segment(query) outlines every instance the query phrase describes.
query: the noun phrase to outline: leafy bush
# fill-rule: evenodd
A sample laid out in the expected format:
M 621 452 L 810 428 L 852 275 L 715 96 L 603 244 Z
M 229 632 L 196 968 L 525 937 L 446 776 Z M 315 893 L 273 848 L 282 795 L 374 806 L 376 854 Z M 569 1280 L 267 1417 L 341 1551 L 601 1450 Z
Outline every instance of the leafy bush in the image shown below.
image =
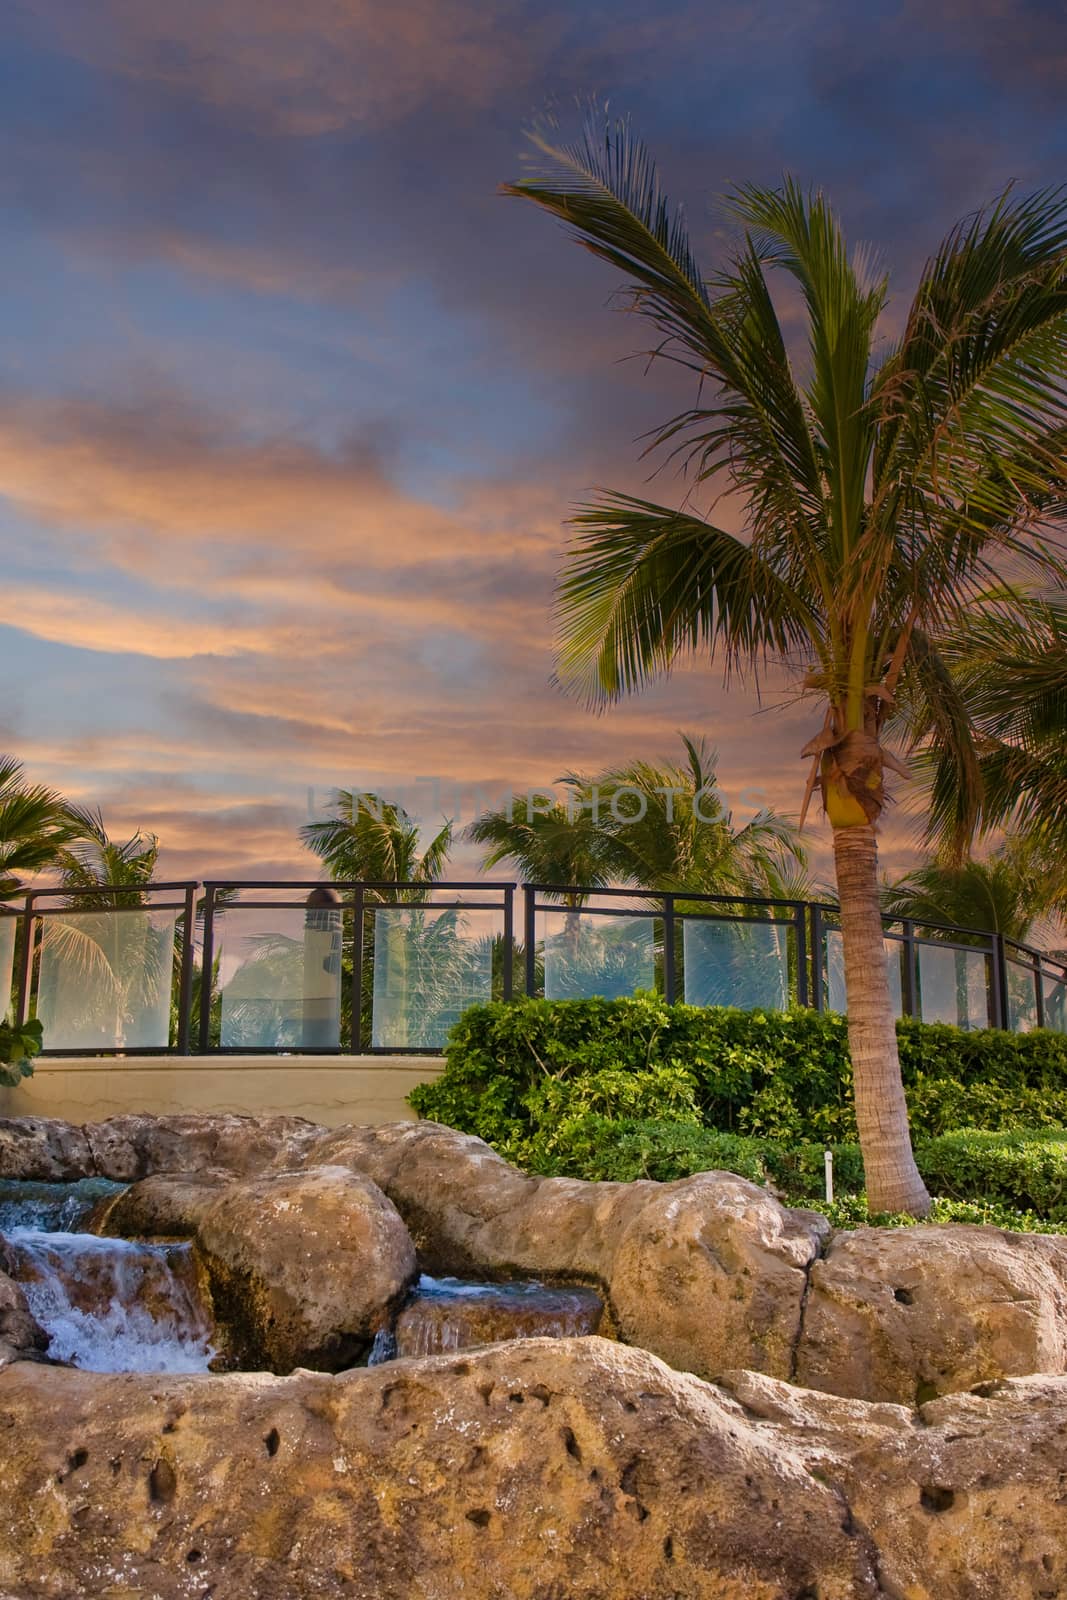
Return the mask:
M 39 1054 L 43 1046 L 43 1035 L 42 1024 L 36 1018 L 19 1025 L 0 1021 L 0 1085 L 10 1087 L 18 1083 L 21 1078 L 31 1075 L 33 1070 L 32 1059 Z
M 920 1144 L 916 1152 L 919 1168 L 930 1190 L 947 1199 L 982 1200 L 1067 1222 L 1067 1131 L 1046 1129 L 997 1133 L 965 1129 Z
M 518 1001 L 470 1007 L 451 1032 L 443 1077 L 414 1091 L 410 1102 L 420 1114 L 479 1135 L 509 1153 L 540 1137 L 546 1115 L 557 1126 L 587 1112 L 618 1117 L 690 1119 L 722 1132 L 789 1145 L 852 1143 L 857 1139 L 845 1018 L 804 1009 L 783 1013 L 668 1005 L 655 994 L 620 1000 Z M 963 1125 L 994 1130 L 1067 1126 L 1067 1036 L 1048 1032 L 1017 1034 L 988 1030 L 974 1033 L 906 1020 L 898 1025 L 903 1073 L 915 1137 L 936 1136 Z
M 970 1202 L 935 1198 L 930 1216 L 925 1220 L 932 1224 L 959 1223 L 992 1226 L 1009 1231 L 1056 1234 L 1067 1233 L 1067 1222 L 1051 1221 L 1028 1211 L 1020 1211 L 995 1203 Z M 917 1219 L 907 1214 L 877 1214 L 869 1212 L 864 1194 L 840 1198 L 833 1203 L 811 1202 L 808 1208 L 822 1211 L 836 1228 L 849 1229 L 865 1226 L 891 1227 L 916 1225 Z

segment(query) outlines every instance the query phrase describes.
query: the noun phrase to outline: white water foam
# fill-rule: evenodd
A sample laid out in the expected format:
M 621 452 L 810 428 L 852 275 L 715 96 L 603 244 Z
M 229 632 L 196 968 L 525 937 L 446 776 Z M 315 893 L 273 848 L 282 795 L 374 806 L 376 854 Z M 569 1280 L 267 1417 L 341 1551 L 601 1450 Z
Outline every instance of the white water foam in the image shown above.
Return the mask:
M 197 1296 L 189 1245 L 153 1245 L 118 1239 L 17 1228 L 6 1234 L 17 1277 L 35 1317 L 50 1335 L 49 1356 L 87 1370 L 106 1372 L 183 1373 L 207 1372 L 213 1354 L 210 1323 Z

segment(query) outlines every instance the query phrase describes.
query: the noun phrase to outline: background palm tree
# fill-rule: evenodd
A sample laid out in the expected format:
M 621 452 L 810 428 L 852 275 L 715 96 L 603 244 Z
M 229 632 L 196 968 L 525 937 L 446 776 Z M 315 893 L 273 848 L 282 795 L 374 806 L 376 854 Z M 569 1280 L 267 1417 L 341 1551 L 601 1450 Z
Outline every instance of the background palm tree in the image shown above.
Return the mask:
M 772 810 L 763 810 L 737 830 L 717 785 L 716 757 L 704 741 L 682 734 L 685 759 L 680 763 L 637 762 L 608 770 L 596 778 L 608 839 L 610 865 L 618 882 L 654 890 L 778 898 L 793 897 L 804 880 L 797 875 L 807 859 L 795 825 Z
M 419 826 L 403 808 L 372 793 L 340 789 L 335 792 L 332 817 L 301 827 L 300 840 L 319 857 L 336 881 L 408 882 L 422 886 L 439 880 L 447 864 L 453 838 L 453 823 L 447 822 L 421 851 Z M 369 890 L 367 900 L 384 903 L 418 898 L 418 891 Z
M 83 832 L 84 820 L 51 788 L 26 783 L 23 765 L 11 756 L 0 756 L 0 901 L 9 899 L 25 887 L 24 879 L 53 866 L 60 850 Z
M 884 886 L 884 907 L 894 917 L 999 933 L 1019 943 L 1032 942 L 1045 919 L 1067 905 L 1067 861 L 1054 862 L 1033 838 L 1013 837 L 1006 840 L 985 859 L 969 859 L 959 862 L 948 859 L 931 860 Z
M 1067 506 L 1067 198 L 1057 193 L 1001 199 L 954 229 L 923 273 L 899 338 L 876 360 L 876 332 L 888 285 L 863 252 L 852 255 L 826 199 L 787 180 L 779 191 L 745 185 L 728 206 L 741 232 L 727 265 L 711 276 L 695 260 L 683 219 L 662 194 L 655 166 L 625 124 L 615 124 L 566 146 L 534 133 L 529 174 L 504 192 L 535 202 L 568 225 L 583 245 L 629 278 L 627 307 L 653 324 L 654 354 L 678 364 L 698 386 L 692 402 L 654 435 L 709 493 L 733 492 L 744 511 L 741 538 L 702 516 L 688 497 L 681 508 L 608 491 L 576 511 L 577 540 L 559 588 L 560 678 L 595 704 L 636 691 L 693 651 L 756 674 L 768 660 L 793 670 L 797 694 L 816 704 L 820 728 L 801 753 L 811 760 L 807 801 L 817 786 L 833 833 L 857 1113 L 871 1209 L 927 1213 L 930 1201 L 912 1156 L 882 936 L 876 829 L 887 800 L 886 770 L 907 773 L 899 752 L 920 737 L 951 751 L 967 782 L 981 783 L 973 726 L 939 647 L 966 609 L 980 603 L 1002 617 L 1018 615 L 1018 596 L 1005 580 L 1022 571 L 1060 584 L 1064 568 L 1048 529 Z M 790 355 L 771 291 L 780 273 L 799 291 L 807 338 L 798 366 Z

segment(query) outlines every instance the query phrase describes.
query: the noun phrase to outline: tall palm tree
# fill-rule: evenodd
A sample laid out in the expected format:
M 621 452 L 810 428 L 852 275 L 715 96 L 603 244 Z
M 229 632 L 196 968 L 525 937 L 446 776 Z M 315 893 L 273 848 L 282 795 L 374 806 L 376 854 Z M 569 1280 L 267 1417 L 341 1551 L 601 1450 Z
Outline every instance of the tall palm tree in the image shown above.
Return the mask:
M 1004 581 L 1014 569 L 1057 579 L 1063 570 L 1046 528 L 1067 505 L 1067 200 L 1061 192 L 1000 199 L 954 229 L 924 271 L 899 337 L 876 360 L 876 331 L 888 285 L 863 252 L 852 254 L 827 200 L 787 179 L 778 191 L 746 184 L 729 201 L 739 237 L 727 264 L 711 277 L 698 266 L 681 216 L 662 194 L 655 166 L 624 123 L 566 145 L 532 134 L 531 171 L 504 192 L 536 203 L 569 226 L 580 243 L 629 279 L 628 307 L 653 325 L 654 355 L 679 364 L 698 386 L 693 402 L 654 435 L 695 479 L 681 508 L 609 491 L 577 509 L 577 537 L 559 589 L 560 680 L 599 704 L 633 692 L 693 651 L 756 674 L 768 660 L 795 669 L 798 691 L 817 706 L 818 731 L 800 754 L 811 759 L 808 796 L 818 787 L 833 832 L 857 1112 L 871 1208 L 926 1214 L 930 1201 L 912 1157 L 882 938 L 876 830 L 887 800 L 886 772 L 906 772 L 900 753 L 919 729 L 955 752 L 970 781 L 979 781 L 972 728 L 939 650 L 940 639 L 982 591 L 1001 585 L 989 607 L 1011 615 L 1016 597 Z M 808 348 L 792 357 L 771 294 L 779 273 L 792 280 L 803 306 Z M 741 537 L 700 515 L 690 497 L 703 489 L 735 495 L 745 514 Z
M 403 808 L 370 792 L 335 791 L 332 817 L 303 826 L 300 830 L 301 841 L 319 856 L 335 880 L 429 885 L 439 879 L 446 866 L 453 839 L 453 826 L 448 821 L 421 851 L 419 827 Z M 385 903 L 417 897 L 417 891 L 381 890 L 368 893 L 369 900 Z
M 83 832 L 83 820 L 54 790 L 26 783 L 23 765 L 11 756 L 0 756 L 0 901 L 9 899 L 24 887 L 23 875 L 32 875 L 54 865 L 59 851 Z

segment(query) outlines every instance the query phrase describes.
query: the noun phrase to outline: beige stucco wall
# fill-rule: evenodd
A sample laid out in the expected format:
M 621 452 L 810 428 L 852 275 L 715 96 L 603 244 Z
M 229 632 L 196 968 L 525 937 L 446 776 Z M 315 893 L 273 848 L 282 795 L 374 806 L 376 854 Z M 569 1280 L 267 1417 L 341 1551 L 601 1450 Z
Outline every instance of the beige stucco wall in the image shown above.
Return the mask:
M 13 1088 L 0 1088 L 0 1116 L 11 1117 L 32 1115 L 57 1117 L 80 1124 L 124 1113 L 228 1112 L 298 1115 L 329 1127 L 349 1122 L 375 1123 L 414 1118 L 405 1096 L 416 1084 L 436 1078 L 444 1068 L 442 1058 L 434 1056 L 213 1056 L 203 1057 L 50 1058 L 36 1061 L 34 1075 Z

